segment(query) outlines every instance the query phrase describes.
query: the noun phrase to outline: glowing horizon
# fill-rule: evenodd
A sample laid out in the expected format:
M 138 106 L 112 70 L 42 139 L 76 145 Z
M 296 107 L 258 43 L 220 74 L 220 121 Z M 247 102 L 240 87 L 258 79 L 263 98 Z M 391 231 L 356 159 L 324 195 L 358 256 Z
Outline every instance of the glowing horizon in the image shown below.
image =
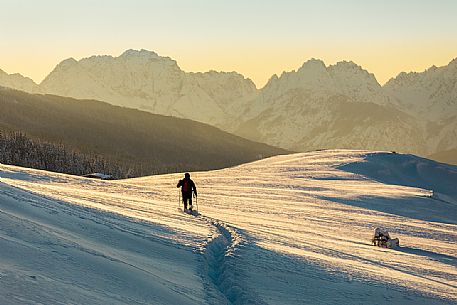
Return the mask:
M 310 58 L 322 59 L 327 66 L 343 60 L 352 61 L 374 74 L 381 85 L 401 72 L 420 72 L 434 65 L 444 66 L 457 56 L 457 1 L 443 0 L 439 2 L 405 0 L 400 3 L 390 0 L 379 3 L 372 1 L 348 0 L 343 3 L 333 3 L 329 1 L 248 1 L 195 0 L 155 1 L 138 0 L 134 3 L 120 0 L 95 2 L 90 0 L 70 1 L 45 0 L 39 2 L 20 0 L 5 3 L 0 13 L 0 24 L 2 31 L 0 42 L 0 69 L 8 73 L 18 73 L 31 78 L 38 83 L 61 61 L 70 57 L 79 59 L 95 55 L 108 55 L 117 56 L 127 49 L 146 49 L 174 59 L 183 70 L 188 72 L 223 71 L 235 71 L 254 81 L 260 89 L 272 75 L 297 69 Z

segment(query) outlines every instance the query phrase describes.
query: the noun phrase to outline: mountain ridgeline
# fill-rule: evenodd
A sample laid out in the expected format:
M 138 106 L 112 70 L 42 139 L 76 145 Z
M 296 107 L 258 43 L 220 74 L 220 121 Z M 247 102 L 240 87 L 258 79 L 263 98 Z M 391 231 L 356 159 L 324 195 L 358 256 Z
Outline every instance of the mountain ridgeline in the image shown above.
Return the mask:
M 26 134 L 29 138 L 62 145 L 70 151 L 74 151 L 81 155 L 101 157 L 107 164 L 113 164 L 127 172 L 126 176 L 138 176 L 179 171 L 216 169 L 235 165 L 286 152 L 285 150 L 254 142 L 222 131 L 214 127 L 189 120 L 153 114 L 143 111 L 116 106 L 107 103 L 91 100 L 78 100 L 71 98 L 49 95 L 31 94 L 7 88 L 0 88 L 0 130 L 11 132 L 19 131 Z
M 451 153 L 457 150 L 457 59 L 451 61 L 447 66 L 431 68 L 421 73 L 401 73 L 381 87 L 374 75 L 352 62 L 343 61 L 327 67 L 322 61 L 314 59 L 307 61 L 297 70 L 273 76 L 263 88 L 257 89 L 252 81 L 235 72 L 223 72 L 189 73 L 182 71 L 174 60 L 146 50 L 128 50 L 118 57 L 106 56 L 94 56 L 77 61 L 71 58 L 60 63 L 39 85 L 17 75 L 0 74 L 0 84 L 35 93 L 47 93 L 78 98 L 102 100 L 116 105 L 140 109 L 154 113 L 190 119 L 210 124 L 252 140 L 292 150 L 301 151 L 330 148 L 344 148 L 399 151 L 432 157 L 438 160 L 457 164 L 457 155 Z

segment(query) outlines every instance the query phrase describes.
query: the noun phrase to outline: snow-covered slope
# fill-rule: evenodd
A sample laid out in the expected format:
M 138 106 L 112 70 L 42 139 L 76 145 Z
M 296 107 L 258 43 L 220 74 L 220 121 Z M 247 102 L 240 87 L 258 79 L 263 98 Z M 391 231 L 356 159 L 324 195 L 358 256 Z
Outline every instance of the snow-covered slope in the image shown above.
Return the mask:
M 453 114 L 450 112 L 446 119 L 436 122 L 426 122 L 426 126 L 425 129 L 427 134 L 428 144 L 431 148 L 431 152 L 436 155 L 457 150 L 457 114 Z M 452 162 L 452 164 L 457 164 L 457 154 L 453 154 L 455 156 L 447 158 L 443 158 L 443 162 Z
M 457 195 L 454 187 L 457 180 L 457 168 L 408 155 L 377 152 L 335 150 L 279 156 L 223 170 L 193 173 L 199 192 L 199 216 L 191 216 L 178 211 L 178 194 L 175 184 L 182 175 L 172 174 L 118 181 L 99 181 L 10 166 L 0 165 L 0 294 L 7 304 L 45 303 L 102 304 L 390 304 L 447 304 L 457 302 Z M 376 226 L 383 226 L 400 239 L 401 247 L 395 250 L 372 247 L 369 242 L 372 231 Z
M 194 120 L 219 126 L 233 119 L 234 111 L 238 110 L 238 105 L 256 95 L 257 91 L 252 81 L 235 72 L 228 73 L 211 71 L 204 73 L 187 73 L 181 70 L 175 61 L 168 57 L 162 57 L 153 52 L 145 50 L 128 50 L 118 57 L 106 56 L 94 56 L 77 61 L 71 58 L 60 63 L 45 79 L 40 85 L 44 92 L 69 97 L 96 99 L 118 105 L 150 111 L 158 114 L 171 115 Z

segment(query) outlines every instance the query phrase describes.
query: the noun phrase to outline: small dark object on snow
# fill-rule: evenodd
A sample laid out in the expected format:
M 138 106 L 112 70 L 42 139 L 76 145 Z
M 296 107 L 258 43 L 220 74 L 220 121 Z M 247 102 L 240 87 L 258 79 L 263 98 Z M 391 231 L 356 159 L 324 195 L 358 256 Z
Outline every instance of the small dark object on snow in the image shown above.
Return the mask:
M 112 180 L 112 176 L 110 175 L 99 173 L 92 173 L 90 174 L 84 175 L 83 177 L 96 179 L 107 180 Z
M 372 239 L 372 245 L 387 248 L 394 248 L 399 246 L 399 239 L 397 238 L 392 239 L 389 234 L 387 230 L 384 230 L 380 228 L 376 228 Z

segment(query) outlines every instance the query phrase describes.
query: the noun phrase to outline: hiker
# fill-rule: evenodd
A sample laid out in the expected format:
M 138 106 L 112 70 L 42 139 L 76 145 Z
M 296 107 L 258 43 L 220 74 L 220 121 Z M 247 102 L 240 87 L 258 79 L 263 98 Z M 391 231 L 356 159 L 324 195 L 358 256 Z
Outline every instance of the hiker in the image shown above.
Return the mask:
M 197 196 L 197 190 L 194 182 L 190 179 L 190 175 L 189 173 L 185 173 L 185 175 L 184 179 L 180 180 L 177 185 L 178 189 L 181 186 L 182 198 L 184 204 L 184 208 L 185 212 L 187 210 L 188 202 L 189 200 L 189 211 L 192 211 L 192 191 L 194 194 L 196 198 Z

